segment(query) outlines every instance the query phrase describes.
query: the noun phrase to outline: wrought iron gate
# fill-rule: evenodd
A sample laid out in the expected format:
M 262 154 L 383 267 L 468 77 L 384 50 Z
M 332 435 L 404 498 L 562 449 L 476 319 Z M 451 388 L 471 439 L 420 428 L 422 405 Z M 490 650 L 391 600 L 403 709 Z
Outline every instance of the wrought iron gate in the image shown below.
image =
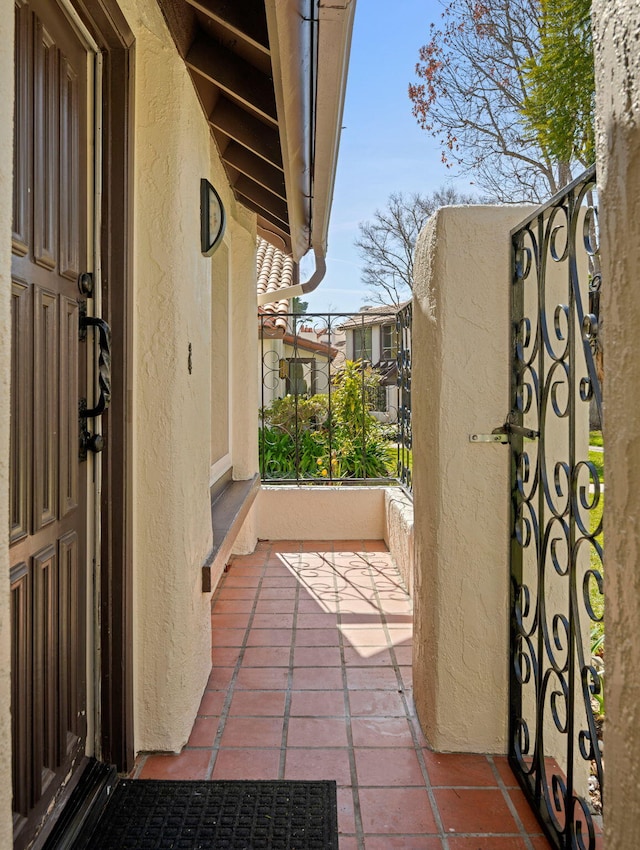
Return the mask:
M 512 483 L 510 698 L 509 761 L 553 847 L 563 850 L 595 850 L 599 845 L 600 818 L 588 791 L 603 792 L 603 768 L 595 707 L 602 701 L 602 672 L 598 659 L 592 656 L 592 641 L 601 633 L 603 616 L 602 533 L 603 486 L 596 465 L 588 460 L 590 407 L 602 421 L 600 340 L 598 335 L 600 278 L 595 172 L 592 168 L 512 231 L 512 349 L 510 431 Z

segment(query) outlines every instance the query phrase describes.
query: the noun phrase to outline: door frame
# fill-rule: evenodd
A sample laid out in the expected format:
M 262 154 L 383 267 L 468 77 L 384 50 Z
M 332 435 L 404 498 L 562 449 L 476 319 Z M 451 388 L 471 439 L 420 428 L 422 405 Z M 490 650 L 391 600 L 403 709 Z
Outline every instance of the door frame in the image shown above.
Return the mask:
M 134 36 L 115 0 L 68 0 L 98 44 L 102 55 L 102 117 L 101 128 L 102 162 L 101 225 L 100 232 L 102 316 L 112 329 L 112 371 L 111 406 L 102 419 L 102 432 L 106 438 L 106 447 L 102 455 L 101 491 L 95 495 L 100 504 L 100 545 L 97 553 L 96 624 L 95 692 L 96 700 L 95 754 L 100 760 L 116 765 L 119 771 L 130 771 L 135 757 L 133 713 L 133 554 L 132 540 L 133 492 L 132 424 L 133 300 L 131 283 L 133 232 L 133 160 Z

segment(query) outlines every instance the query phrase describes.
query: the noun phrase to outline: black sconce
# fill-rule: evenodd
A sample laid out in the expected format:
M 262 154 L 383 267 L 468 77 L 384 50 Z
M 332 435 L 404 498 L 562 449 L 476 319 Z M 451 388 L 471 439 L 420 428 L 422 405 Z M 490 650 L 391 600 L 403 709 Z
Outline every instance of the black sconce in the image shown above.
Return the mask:
M 220 197 L 210 182 L 202 177 L 200 190 L 201 206 L 201 251 L 203 255 L 208 257 L 212 255 L 222 240 L 225 231 L 226 221 L 225 211 Z

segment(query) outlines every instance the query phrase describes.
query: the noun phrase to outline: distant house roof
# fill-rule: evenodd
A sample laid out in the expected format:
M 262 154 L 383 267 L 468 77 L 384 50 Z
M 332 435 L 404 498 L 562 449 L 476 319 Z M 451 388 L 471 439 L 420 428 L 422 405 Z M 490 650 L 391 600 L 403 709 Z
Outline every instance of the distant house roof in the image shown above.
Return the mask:
M 338 348 L 331 346 L 324 342 L 318 341 L 299 335 L 294 335 L 290 333 L 285 333 L 283 337 L 284 343 L 290 345 L 297 351 L 303 351 L 324 356 L 329 360 L 334 360 L 340 352 Z
M 257 295 L 273 293 L 274 300 L 259 308 L 259 312 L 268 318 L 263 321 L 263 327 L 278 335 L 284 334 L 287 329 L 287 314 L 290 310 L 289 299 L 278 299 L 278 291 L 283 290 L 294 284 L 297 276 L 297 266 L 290 255 L 286 254 L 262 238 L 258 238 L 256 259 L 257 269 Z
M 360 312 L 345 320 L 340 327 L 346 330 L 360 327 L 381 324 L 385 324 L 409 303 L 411 298 L 397 305 L 375 305 L 362 307 Z

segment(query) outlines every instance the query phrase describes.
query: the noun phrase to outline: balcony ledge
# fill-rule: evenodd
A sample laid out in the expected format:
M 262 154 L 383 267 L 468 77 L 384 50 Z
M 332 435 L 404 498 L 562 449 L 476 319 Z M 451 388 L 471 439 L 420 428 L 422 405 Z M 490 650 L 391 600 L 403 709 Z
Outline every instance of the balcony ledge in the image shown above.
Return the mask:
M 212 487 L 211 494 L 211 512 L 213 535 L 213 544 L 212 549 L 202 567 L 202 593 L 209 593 L 214 589 L 231 553 L 234 542 L 260 488 L 260 477 L 256 474 L 252 479 L 226 482 L 222 488 Z

